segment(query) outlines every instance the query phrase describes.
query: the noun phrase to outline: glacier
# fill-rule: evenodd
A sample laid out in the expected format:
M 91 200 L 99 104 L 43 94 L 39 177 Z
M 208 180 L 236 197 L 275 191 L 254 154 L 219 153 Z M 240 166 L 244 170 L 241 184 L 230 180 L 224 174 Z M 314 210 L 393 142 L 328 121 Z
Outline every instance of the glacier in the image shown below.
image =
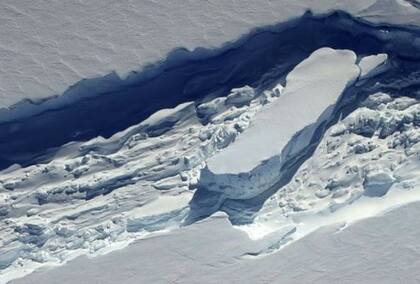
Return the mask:
M 342 224 L 325 227 L 275 253 L 265 257 L 248 259 L 244 254 L 255 251 L 255 242 L 251 242 L 245 233 L 232 228 L 225 216 L 217 215 L 169 234 L 159 236 L 131 244 L 130 249 L 124 249 L 93 258 L 82 257 L 63 266 L 43 271 L 36 271 L 27 279 L 18 279 L 13 283 L 50 283 L 52 279 L 59 279 L 61 283 L 74 283 L 75 278 L 80 283 L 161 283 L 168 283 L 176 281 L 183 283 L 195 283 L 199 281 L 207 283 L 257 283 L 264 281 L 271 283 L 376 283 L 395 283 L 400 281 L 404 283 L 416 283 L 419 276 L 418 263 L 418 254 L 420 250 L 418 243 L 419 225 L 419 203 L 414 203 L 386 213 L 382 216 L 363 220 L 343 230 Z M 379 231 L 382 238 L 376 238 Z M 150 257 L 139 257 L 145 255 Z
M 315 258 L 317 243 L 325 242 L 325 248 L 344 254 L 354 243 L 339 249 L 334 243 L 337 239 L 371 244 L 364 238 L 355 238 L 358 230 L 374 236 L 373 228 L 389 223 L 410 233 L 405 239 L 412 241 L 415 230 L 398 223 L 399 214 L 415 213 L 419 198 L 419 67 L 420 61 L 419 31 L 415 24 L 416 8 L 408 2 L 374 1 L 361 3 L 363 21 L 341 11 L 320 15 L 310 13 L 273 26 L 263 27 L 218 50 L 202 50 L 172 55 L 164 62 L 124 79 L 115 73 L 102 78 L 84 80 L 68 94 L 44 101 L 20 104 L 1 113 L 0 136 L 0 281 L 15 283 L 40 283 L 62 278 L 63 283 L 100 281 L 104 283 L 142 281 L 157 283 L 176 281 L 191 283 L 200 279 L 204 282 L 273 281 L 289 281 L 297 272 L 302 281 L 326 282 L 340 276 L 328 267 L 332 259 L 322 258 L 321 272 L 314 273 L 291 269 L 287 262 L 289 254 L 295 264 L 303 258 L 296 253 L 306 250 L 309 258 Z M 385 7 L 399 7 L 392 18 L 374 16 Z M 391 235 L 384 235 L 380 244 L 391 252 L 385 259 L 389 260 L 396 254 L 389 246 Z M 150 269 L 151 273 L 133 270 L 131 262 Z M 345 257 L 335 256 L 343 267 L 349 267 Z M 377 259 L 368 264 L 361 260 L 360 267 L 375 267 Z M 278 276 L 279 267 L 290 271 L 290 275 Z M 168 266 L 158 272 L 156 266 L 161 261 Z M 228 265 L 212 276 L 205 273 Z M 378 255 L 376 249 L 369 250 L 368 258 Z M 204 271 L 192 273 L 189 265 Z M 413 249 L 405 255 L 410 258 L 417 251 Z M 100 265 L 101 270 L 95 272 L 95 265 Z M 258 263 L 258 270 L 249 268 Z M 404 278 L 416 277 L 414 272 Z
M 360 0 L 346 1 L 328 0 L 316 1 L 308 0 L 252 1 L 216 0 L 204 1 L 184 0 L 175 2 L 164 0 L 150 0 L 138 2 L 117 2 L 110 0 L 96 0 L 86 1 L 72 0 L 64 2 L 39 1 L 19 2 L 12 0 L 4 0 L 0 5 L 0 19 L 3 28 L 0 35 L 3 40 L 0 50 L 0 108 L 5 109 L 22 105 L 36 103 L 51 97 L 71 92 L 72 96 L 65 100 L 74 100 L 74 95 L 87 96 L 103 91 L 109 81 L 113 84 L 120 78 L 125 78 L 136 73 L 132 70 L 142 70 L 173 53 L 173 59 L 184 57 L 187 52 L 196 50 L 195 57 L 204 57 L 208 53 L 198 47 L 213 48 L 222 47 L 227 42 L 233 41 L 257 27 L 276 24 L 300 17 L 308 11 L 318 15 L 340 10 L 346 11 L 356 17 L 375 24 L 418 25 L 420 14 L 413 1 L 399 0 Z M 93 79 L 89 89 L 65 90 L 86 78 Z M 108 76 L 107 80 L 100 79 Z

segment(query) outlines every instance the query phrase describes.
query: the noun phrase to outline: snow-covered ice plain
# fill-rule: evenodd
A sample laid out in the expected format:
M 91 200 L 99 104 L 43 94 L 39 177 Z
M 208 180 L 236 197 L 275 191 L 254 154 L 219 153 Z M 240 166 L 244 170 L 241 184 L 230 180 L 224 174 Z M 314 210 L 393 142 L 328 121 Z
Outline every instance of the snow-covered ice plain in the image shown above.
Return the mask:
M 420 21 L 420 17 L 416 6 L 405 0 L 358 0 L 348 1 L 326 0 L 317 1 L 305 0 L 290 1 L 286 0 L 272 1 L 268 0 L 256 1 L 213 0 L 205 1 L 183 0 L 179 1 L 159 0 L 133 1 L 96 0 L 90 1 L 23 1 L 5 0 L 0 3 L 1 38 L 0 55 L 1 68 L 0 107 L 8 107 L 26 99 L 38 100 L 54 95 L 60 95 L 70 86 L 82 79 L 103 76 L 113 71 L 123 77 L 127 76 L 130 72 L 163 59 L 170 52 L 179 47 L 191 50 L 201 47 L 218 47 L 257 27 L 279 23 L 302 15 L 309 9 L 318 14 L 336 10 L 343 10 L 374 23 L 389 23 L 401 25 L 416 25 Z M 93 86 L 100 89 L 105 86 Z
M 419 228 L 419 203 L 414 203 L 370 219 L 365 219 L 343 230 L 342 224 L 325 227 L 274 254 L 265 257 L 249 259 L 246 255 L 255 252 L 259 245 L 250 241 L 246 234 L 232 228 L 229 222 L 221 216 L 216 216 L 166 235 L 157 236 L 134 243 L 127 249 L 116 251 L 106 255 L 93 258 L 82 257 L 61 267 L 37 271 L 28 278 L 19 279 L 13 283 L 75 283 L 100 283 L 236 283 L 383 283 L 418 283 L 420 278 L 419 261 L 420 246 L 418 242 Z M 142 255 L 153 256 L 156 262 Z
M 8 41 L 1 43 L 0 184 L 0 282 L 23 283 L 343 283 L 395 282 L 414 283 L 419 280 L 417 213 L 420 209 L 420 12 L 417 1 L 388 0 L 366 1 L 220 1 L 151 1 L 129 2 L 99 1 L 33 2 L 24 4 L 4 1 L 0 5 L 0 18 L 5 24 L 1 32 Z

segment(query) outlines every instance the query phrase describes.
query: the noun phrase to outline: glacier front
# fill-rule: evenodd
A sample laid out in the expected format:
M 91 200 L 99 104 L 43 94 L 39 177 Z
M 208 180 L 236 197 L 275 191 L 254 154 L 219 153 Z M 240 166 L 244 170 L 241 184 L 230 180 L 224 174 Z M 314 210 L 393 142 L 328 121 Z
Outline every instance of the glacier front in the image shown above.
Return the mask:
M 159 22 L 149 35 L 140 36 L 147 51 L 152 50 L 156 58 L 144 50 L 135 56 L 124 56 L 133 50 L 133 24 L 139 4 L 132 4 L 134 16 L 112 15 L 126 4 L 91 1 L 71 1 L 66 4 L 53 3 L 44 9 L 5 2 L 0 12 L 13 20 L 5 31 L 21 25 L 25 30 L 64 23 L 74 32 L 74 18 L 63 17 L 67 10 L 78 11 L 80 28 L 74 49 L 57 30 L 32 32 L 43 45 L 29 51 L 22 46 L 21 33 L 12 48 L 36 61 L 45 62 L 45 75 L 32 65 L 13 65 L 11 78 L 38 75 L 39 86 L 50 85 L 53 93 L 81 77 L 85 78 L 65 93 L 52 99 L 42 100 L 49 95 L 36 86 L 26 101 L 0 112 L 0 283 L 116 283 L 181 283 L 372 282 L 386 275 L 391 283 L 398 279 L 409 283 L 418 276 L 416 215 L 420 198 L 420 131 L 420 30 L 418 26 L 418 7 L 413 1 L 373 0 L 348 3 L 332 1 L 262 2 L 204 1 L 199 10 L 195 1 L 176 2 L 147 1 L 142 4 L 155 18 L 138 21 L 141 32 Z M 35 21 L 56 6 L 65 7 L 54 19 L 34 26 L 25 22 L 26 16 Z M 135 65 L 166 56 L 166 52 L 179 45 L 189 48 L 203 46 L 191 52 L 181 48 L 149 67 L 133 71 Z M 32 80 L 8 80 L 0 92 L 22 83 L 20 90 L 26 94 Z M 223 3 L 232 3 L 232 16 L 216 21 Z M 44 59 L 45 51 L 65 51 L 57 57 L 62 65 Z M 219 48 L 208 49 L 229 40 L 258 25 L 255 30 Z M 63 64 L 79 74 L 69 81 Z M 112 30 L 113 23 L 120 27 L 121 19 L 131 28 Z M 16 92 L 16 97 L 4 99 L 5 105 L 25 96 Z M 169 8 L 178 8 L 170 15 L 155 13 Z M 190 24 L 202 18 L 203 30 Z M 207 25 L 203 12 L 206 7 L 210 8 Z M 92 29 L 90 20 L 105 24 Z M 0 49 L 0 63 L 3 49 L 10 50 L 6 42 Z M 168 25 L 173 36 L 163 36 Z M 99 13 L 96 18 L 87 12 L 91 9 Z M 214 25 L 226 25 L 226 29 L 214 29 Z M 145 40 L 155 39 L 158 33 L 159 44 Z M 116 69 L 122 68 L 107 75 L 108 67 Z M 109 65 L 97 61 L 107 57 Z M 104 29 L 110 31 L 100 42 Z M 80 72 L 86 64 L 93 68 Z M 68 54 L 81 54 L 70 60 Z M 91 46 L 104 48 L 97 52 Z M 61 85 L 54 85 L 58 77 Z

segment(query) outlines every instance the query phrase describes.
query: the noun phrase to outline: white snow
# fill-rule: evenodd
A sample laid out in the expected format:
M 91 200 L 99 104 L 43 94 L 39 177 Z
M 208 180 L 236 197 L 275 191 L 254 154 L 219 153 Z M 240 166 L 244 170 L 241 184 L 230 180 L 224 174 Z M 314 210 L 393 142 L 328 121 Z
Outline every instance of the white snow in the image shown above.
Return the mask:
M 354 112 L 327 131 L 314 155 L 308 158 L 289 183 L 268 199 L 252 224 L 239 227 L 249 235 L 233 229 L 224 217 L 217 217 L 218 226 L 210 225 L 208 238 L 216 237 L 227 246 L 226 238 L 232 236 L 230 248 L 209 246 L 204 237 L 201 224 L 182 228 L 191 211 L 190 202 L 197 187 L 202 186 L 208 172 L 203 170 L 206 161 L 215 161 L 230 151 L 237 155 L 223 161 L 222 166 L 236 171 L 236 160 L 258 157 L 247 166 L 240 164 L 245 175 L 252 176 L 253 167 L 261 161 L 258 155 L 252 156 L 253 145 L 246 142 L 248 135 L 260 146 L 260 138 L 267 157 L 279 157 L 261 167 L 259 178 L 264 182 L 269 181 L 267 173 L 279 178 L 279 158 L 284 144 L 292 140 L 294 144 L 282 152 L 294 155 L 307 145 L 315 128 L 307 125 L 317 125 L 327 117 L 346 85 L 359 78 L 360 68 L 356 63 L 356 55 L 351 51 L 322 48 L 305 60 L 287 75 L 285 88 L 279 84 L 266 90 L 246 86 L 232 90 L 229 96 L 217 98 L 202 104 L 184 103 L 172 109 L 161 110 L 144 121 L 106 139 L 99 137 L 83 143 L 74 142 L 63 146 L 51 162 L 27 167 L 12 167 L 0 173 L 0 282 L 25 276 L 42 266 L 63 264 L 80 255 L 94 256 L 122 248 L 137 240 L 155 242 L 148 237 L 169 231 L 168 242 L 174 241 L 174 237 L 194 230 L 194 242 L 187 237 L 182 246 L 188 250 L 187 258 L 195 249 L 210 256 L 210 266 L 237 260 L 252 264 L 302 242 L 306 236 L 324 226 L 341 223 L 340 230 L 362 219 L 379 215 L 391 208 L 419 200 L 419 162 L 418 100 L 406 97 L 396 98 L 384 93 L 371 94 Z M 253 177 L 238 182 L 222 193 L 222 198 L 245 198 L 257 196 L 268 185 L 255 183 Z M 165 246 L 160 239 L 148 249 Z M 161 274 L 139 275 L 153 280 Z M 179 261 L 173 255 L 169 253 L 167 261 Z M 242 144 L 250 148 L 234 149 Z M 125 275 L 119 271 L 114 276 Z M 303 129 L 297 137 L 293 135 Z M 200 263 L 198 258 L 192 262 Z
M 311 157 L 304 156 L 317 127 L 330 118 L 332 109 L 347 85 L 363 82 L 386 70 L 388 54 L 366 56 L 359 61 L 352 51 L 320 48 L 287 75 L 285 87 L 279 84 L 269 89 L 245 86 L 231 90 L 230 94 L 198 105 L 191 102 L 157 112 L 144 121 L 106 139 L 99 137 L 83 143 L 73 142 L 63 146 L 49 163 L 24 167 L 14 166 L 0 172 L 0 282 L 25 277 L 15 283 L 51 283 L 59 279 L 61 283 L 156 283 L 179 282 L 223 283 L 362 282 L 379 282 L 378 275 L 406 283 L 418 277 L 418 209 L 420 197 L 420 112 L 418 99 L 381 93 L 372 94 L 358 108 L 327 131 Z M 350 1 L 322 0 L 236 1 L 232 0 L 128 1 L 97 0 L 37 1 L 24 2 L 5 0 L 0 3 L 0 108 L 8 107 L 26 98 L 37 99 L 58 95 L 83 78 L 99 77 L 114 71 L 123 78 L 131 71 L 140 71 L 149 63 L 158 63 L 177 47 L 193 50 L 198 47 L 215 48 L 228 44 L 256 27 L 278 23 L 301 16 L 309 9 L 317 15 L 340 9 L 375 24 L 420 25 L 420 10 L 413 2 L 400 0 L 358 0 Z M 221 203 L 230 198 L 236 200 L 239 213 L 246 204 L 237 200 L 256 197 L 268 188 L 278 190 L 259 209 L 252 224 L 233 227 L 222 212 L 185 228 L 192 209 L 190 201 L 201 187 L 218 196 Z M 280 186 L 278 182 L 293 161 L 303 157 L 305 161 L 288 183 Z M 69 263 L 65 266 L 24 276 L 40 267 Z M 121 249 L 131 243 L 128 248 L 92 259 L 86 257 Z M 415 76 L 396 83 L 409 85 Z M 183 55 L 180 50 L 172 59 Z
M 363 57 L 359 63 L 359 68 L 360 66 L 361 72 L 360 77 L 363 78 L 371 77 L 372 76 L 378 74 L 378 72 L 384 71 L 383 68 L 378 68 L 378 66 L 382 65 L 387 59 L 388 58 L 387 54 L 377 54 L 379 55 L 374 55 Z M 371 71 L 375 69 L 375 73 Z
M 251 242 L 243 232 L 232 229 L 226 218 L 220 215 L 212 217 L 204 221 L 171 233 L 146 239 L 132 244 L 125 249 L 94 258 L 81 257 L 61 267 L 40 270 L 24 278 L 12 281 L 13 284 L 42 283 L 51 284 L 58 278 L 62 284 L 81 283 L 79 284 L 98 283 L 108 284 L 115 283 L 217 283 L 368 283 L 417 283 L 420 277 L 419 266 L 420 245 L 418 239 L 420 224 L 418 216 L 420 212 L 420 203 L 414 203 L 373 218 L 362 220 L 348 227 L 338 224 L 327 226 L 317 231 L 273 254 L 260 258 L 251 256 L 265 243 Z
M 249 172 L 264 161 L 281 154 L 293 136 L 306 127 L 322 123 L 321 116 L 327 109 L 335 104 L 346 86 L 352 82 L 359 74 L 359 70 L 356 64 L 356 55 L 350 51 L 323 48 L 316 51 L 308 58 L 301 63 L 287 76 L 285 89 L 279 99 L 259 113 L 248 129 L 228 148 L 209 159 L 207 163 L 209 170 L 215 174 L 236 174 Z M 307 145 L 310 141 L 300 140 L 301 145 L 292 145 L 289 151 L 284 157 L 298 152 Z M 308 133 L 307 138 L 311 139 L 314 127 L 312 133 Z
M 83 143 L 74 142 L 63 146 L 51 162 L 27 167 L 13 167 L 0 172 L 0 265 L 0 282 L 23 276 L 40 266 L 62 264 L 78 255 L 85 254 L 94 255 L 120 248 L 133 241 L 147 236 L 152 233 L 176 229 L 182 224 L 189 211 L 189 203 L 193 195 L 193 189 L 204 161 L 216 152 L 230 144 L 248 125 L 254 114 L 278 98 L 270 93 L 263 97 L 250 97 L 255 92 L 249 87 L 232 90 L 231 99 L 219 98 L 196 107 L 194 103 L 184 103 L 172 109 L 160 110 L 142 122 L 116 134 L 107 139 L 99 137 Z M 204 126 L 197 116 L 201 112 L 207 115 L 209 123 Z M 243 91 L 246 99 L 240 98 Z
M 329 129 L 313 155 L 302 165 L 289 183 L 268 199 L 252 224 L 240 227 L 254 239 L 259 239 L 286 226 L 294 226 L 296 232 L 289 236 L 289 242 L 298 240 L 321 227 L 341 222 L 347 226 L 362 219 L 380 215 L 389 210 L 410 203 L 420 201 L 420 174 L 419 151 L 420 136 L 418 119 L 420 105 L 415 99 L 404 97 L 392 98 L 384 94 L 373 94 L 363 103 L 369 107 L 360 107 L 340 122 Z
M 8 107 L 26 98 L 30 98 L 35 100 L 61 94 L 69 87 L 84 78 L 99 77 L 114 71 L 124 78 L 130 71 L 140 70 L 146 65 L 163 59 L 174 49 L 180 47 L 192 50 L 198 47 L 218 47 L 229 41 L 234 40 L 258 26 L 273 24 L 300 16 L 309 9 L 318 14 L 340 9 L 373 23 L 389 23 L 401 25 L 417 25 L 420 21 L 420 10 L 404 1 L 386 0 L 358 0 L 348 1 L 326 0 L 319 1 L 305 0 L 256 1 L 250 0 L 237 1 L 225 0 L 194 1 L 190 0 L 174 1 L 115 1 L 111 0 L 25 1 L 5 0 L 0 3 L 1 44 L 0 49 L 0 108 Z
M 286 85 L 284 89 L 275 86 L 274 93 L 280 93 L 278 99 L 258 113 L 252 121 L 249 127 L 236 139 L 232 145 L 208 159 L 206 168 L 202 170 L 199 184 L 208 190 L 223 193 L 227 198 L 238 199 L 245 199 L 254 197 L 265 191 L 278 182 L 288 169 L 282 172 L 283 166 L 292 159 L 304 153 L 306 148 L 310 145 L 315 132 L 320 125 L 329 119 L 334 107 L 344 89 L 349 85 L 359 76 L 360 70 L 356 63 L 356 56 L 352 51 L 344 50 L 334 50 L 330 48 L 321 48 L 295 67 L 286 77 Z

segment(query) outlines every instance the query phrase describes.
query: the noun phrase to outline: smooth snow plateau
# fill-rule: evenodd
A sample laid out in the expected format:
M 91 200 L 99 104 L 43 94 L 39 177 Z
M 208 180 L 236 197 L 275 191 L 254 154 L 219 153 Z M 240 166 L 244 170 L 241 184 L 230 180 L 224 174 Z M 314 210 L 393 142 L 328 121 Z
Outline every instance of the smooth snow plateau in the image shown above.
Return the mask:
M 243 256 L 258 250 L 258 245 L 250 241 L 245 234 L 232 228 L 225 216 L 219 214 L 203 221 L 167 235 L 158 236 L 132 244 L 130 248 L 94 258 L 81 257 L 64 266 L 48 270 L 39 270 L 25 278 L 11 282 L 17 284 L 56 283 L 51 279 L 59 279 L 61 284 L 122 283 L 128 284 L 147 283 L 165 284 L 177 282 L 187 284 L 200 282 L 212 284 L 225 283 L 237 284 L 274 283 L 288 283 L 293 284 L 310 283 L 323 284 L 328 283 L 361 284 L 378 283 L 390 284 L 401 283 L 414 284 L 420 281 L 419 260 L 420 246 L 418 240 L 420 224 L 418 216 L 420 212 L 419 202 L 385 213 L 381 216 L 360 221 L 345 229 L 342 224 L 330 225 L 315 232 L 276 253 L 263 258 L 247 258 Z M 153 257 L 141 257 L 145 255 Z
M 181 47 L 191 51 L 199 47 L 214 48 L 233 40 L 257 27 L 274 24 L 298 17 L 310 10 L 317 15 L 337 10 L 342 10 L 375 24 L 416 25 L 420 24 L 420 10 L 408 1 L 400 0 L 358 0 L 348 1 L 326 0 L 319 1 L 305 0 L 256 1 L 250 0 L 239 1 L 225 0 L 193 1 L 189 0 L 173 1 L 117 1 L 107 0 L 81 1 L 77 0 L 63 1 L 22 1 L 6 0 L 0 2 L 0 37 L 3 41 L 0 45 L 0 108 L 7 108 L 26 99 L 37 100 L 59 95 L 82 79 L 100 77 L 115 71 L 123 78 L 133 71 L 139 71 L 147 65 L 162 60 L 172 51 Z

